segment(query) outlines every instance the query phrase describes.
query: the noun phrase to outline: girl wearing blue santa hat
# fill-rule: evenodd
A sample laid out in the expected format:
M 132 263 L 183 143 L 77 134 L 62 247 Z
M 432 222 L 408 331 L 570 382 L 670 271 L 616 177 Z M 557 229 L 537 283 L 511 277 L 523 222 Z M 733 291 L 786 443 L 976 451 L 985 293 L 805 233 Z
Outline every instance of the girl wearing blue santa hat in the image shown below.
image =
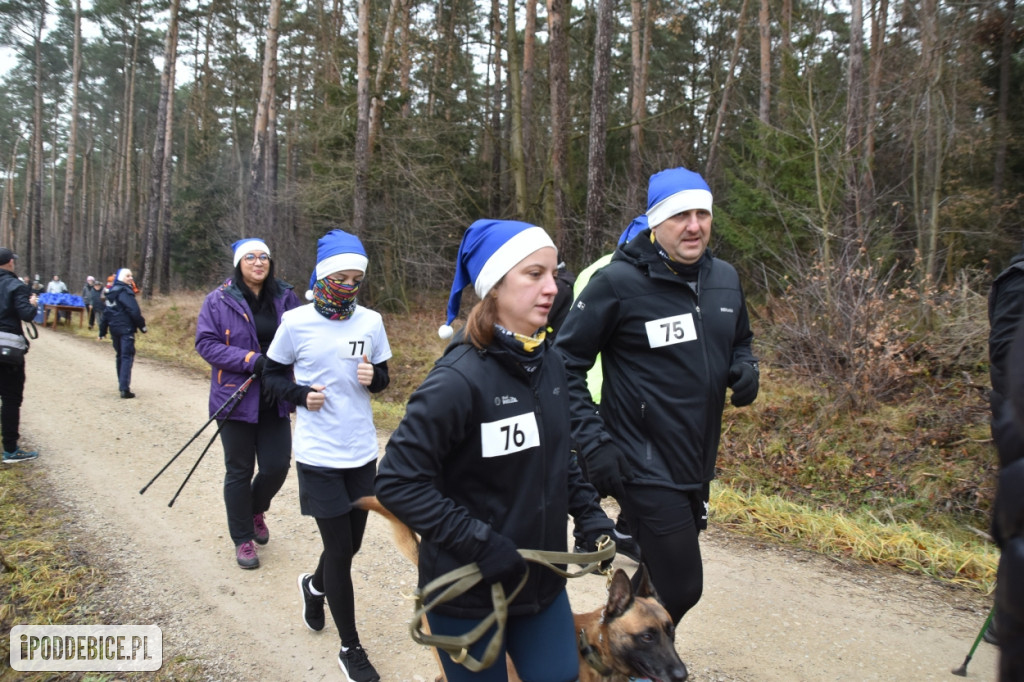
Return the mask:
M 557 252 L 543 228 L 515 221 L 482 220 L 472 223 L 462 239 L 442 337 L 450 337 L 464 287 L 472 284 L 479 299 L 465 325 L 408 402 L 406 415 L 390 439 L 378 471 L 375 489 L 382 504 L 421 536 L 418 567 L 420 588 L 452 569 L 476 562 L 484 580 L 463 594 L 435 607 L 427 616 L 433 635 L 463 635 L 492 613 L 492 585 L 500 583 L 510 600 L 505 635 L 498 661 L 509 655 L 522 678 L 542 682 L 576 681 L 579 671 L 573 623 L 563 577 L 538 567 L 528 572 L 518 548 L 566 552 L 566 518 L 571 513 L 590 544 L 613 528 L 571 454 L 566 380 L 562 360 L 545 339 L 547 318 L 556 294 Z M 447 680 L 507 680 L 503 662 L 474 673 L 439 650 Z M 484 637 L 467 652 L 478 660 L 491 638 Z
M 236 560 L 241 568 L 254 569 L 260 566 L 255 544 L 266 545 L 270 538 L 265 516 L 273 498 L 283 485 L 290 466 L 291 444 L 290 404 L 272 399 L 261 391 L 261 377 L 266 361 L 266 352 L 285 312 L 302 305 L 291 285 L 276 278 L 270 248 L 261 238 L 245 238 L 232 244 L 234 270 L 232 276 L 205 298 L 197 320 L 195 349 L 211 365 L 210 414 L 215 414 L 250 376 L 256 376 L 248 391 L 226 416 L 221 415 L 220 435 L 225 455 L 224 497 L 230 536 L 235 546 Z
M 359 238 L 336 228 L 322 237 L 317 244 L 317 262 L 306 297 L 313 303 L 286 313 L 268 351 L 267 388 L 274 394 L 299 406 L 293 435 L 301 514 L 314 517 L 324 546 L 314 572 L 299 575 L 298 585 L 302 598 L 304 623 L 312 631 L 321 631 L 326 623 L 323 608 L 325 596 L 341 638 L 338 663 L 350 682 L 373 682 L 380 679 L 360 643 L 355 620 L 353 586 L 350 573 L 353 556 L 360 550 L 368 513 L 353 506 L 354 500 L 372 494 L 378 447 L 369 394 L 384 390 L 389 382 L 387 361 L 392 354 L 380 314 L 357 304 L 357 294 L 367 269 L 368 258 Z

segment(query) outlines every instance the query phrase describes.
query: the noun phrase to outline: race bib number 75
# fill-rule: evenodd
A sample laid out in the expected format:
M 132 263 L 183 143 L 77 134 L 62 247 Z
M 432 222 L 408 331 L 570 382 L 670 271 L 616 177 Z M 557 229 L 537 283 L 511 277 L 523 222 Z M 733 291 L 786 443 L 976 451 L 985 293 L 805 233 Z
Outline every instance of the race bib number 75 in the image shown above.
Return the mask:
M 539 431 L 535 415 L 532 411 L 497 421 L 481 424 L 481 444 L 482 456 L 486 458 L 502 456 L 525 450 L 539 445 Z
M 697 336 L 692 313 L 686 314 L 649 321 L 645 325 L 650 348 L 656 348 L 696 340 Z

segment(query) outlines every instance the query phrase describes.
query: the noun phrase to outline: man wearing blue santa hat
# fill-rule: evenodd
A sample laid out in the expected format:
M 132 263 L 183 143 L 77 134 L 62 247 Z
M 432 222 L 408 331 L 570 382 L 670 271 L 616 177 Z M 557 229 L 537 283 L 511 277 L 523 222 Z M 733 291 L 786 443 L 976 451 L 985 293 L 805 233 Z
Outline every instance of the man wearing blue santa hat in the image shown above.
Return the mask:
M 615 496 L 633 523 L 633 531 L 655 588 L 676 623 L 699 601 L 704 581 L 698 534 L 706 527 L 710 482 L 714 477 L 727 387 L 734 406 L 748 406 L 757 396 L 759 379 L 745 299 L 735 268 L 714 256 L 708 248 L 712 222 L 712 192 L 702 176 L 684 168 L 671 168 L 650 177 L 646 215 L 648 227 L 617 248 L 610 263 L 593 275 L 570 311 L 555 343 L 565 361 L 571 398 L 572 432 L 589 479 L 603 496 Z M 603 385 L 599 412 L 587 387 L 586 376 L 599 353 L 602 357 Z

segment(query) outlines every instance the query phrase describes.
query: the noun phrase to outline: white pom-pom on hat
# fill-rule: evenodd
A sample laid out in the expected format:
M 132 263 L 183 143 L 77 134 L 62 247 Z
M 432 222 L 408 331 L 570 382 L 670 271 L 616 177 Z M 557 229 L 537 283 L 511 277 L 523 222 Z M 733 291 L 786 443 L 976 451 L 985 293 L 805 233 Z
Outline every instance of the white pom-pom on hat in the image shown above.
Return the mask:
M 453 327 L 447 324 L 444 324 L 439 327 L 438 332 L 438 336 L 442 339 L 447 339 L 452 337 L 454 332 Z

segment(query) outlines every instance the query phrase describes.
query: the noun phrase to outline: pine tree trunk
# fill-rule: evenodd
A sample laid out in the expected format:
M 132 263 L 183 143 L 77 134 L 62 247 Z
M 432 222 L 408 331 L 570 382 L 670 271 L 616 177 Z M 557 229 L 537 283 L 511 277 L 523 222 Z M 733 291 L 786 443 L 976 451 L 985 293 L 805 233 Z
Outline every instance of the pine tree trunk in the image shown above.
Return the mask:
M 568 211 L 567 186 L 568 178 L 568 81 L 569 76 L 568 55 L 568 20 L 569 4 L 564 0 L 547 0 L 549 27 L 549 46 L 551 121 L 551 191 L 549 195 L 549 225 L 553 232 L 553 237 L 562 259 L 570 262 L 572 258 L 569 235 L 566 234 Z
M 150 171 L 150 183 L 145 226 L 143 272 L 141 290 L 143 298 L 150 298 L 153 292 L 154 278 L 154 260 L 160 217 L 160 210 L 163 204 L 161 192 L 163 188 L 164 157 L 168 116 L 169 90 L 173 87 L 173 66 L 178 27 L 178 10 L 179 0 L 171 0 L 169 25 L 165 40 L 164 59 L 156 121 L 154 128 L 154 140 Z
M 769 0 L 761 0 L 758 23 L 759 27 L 760 59 L 759 117 L 760 122 L 766 129 L 770 124 L 771 98 L 771 41 Z
M 522 106 L 522 94 L 516 25 L 515 0 L 508 0 L 506 29 L 508 62 L 507 66 L 509 90 L 511 105 L 510 165 L 515 187 L 515 201 L 516 215 L 521 221 L 527 218 L 527 200 L 526 171 L 524 155 L 523 134 L 524 124 Z
M 75 232 L 74 207 L 75 169 L 77 153 L 79 79 L 81 67 L 81 15 L 80 0 L 75 0 L 71 95 L 72 103 L 69 115 L 69 132 L 65 176 L 61 237 L 63 247 L 62 264 L 70 272 L 77 271 L 72 266 L 72 254 L 81 251 L 75 249 L 76 236 Z
M 582 249 L 582 259 L 585 264 L 593 261 L 599 254 L 601 233 L 606 221 L 604 208 L 606 192 L 606 183 L 605 179 L 609 80 L 611 52 L 611 28 L 613 8 L 613 0 L 599 0 L 598 7 L 597 27 L 594 43 L 594 62 L 590 116 L 591 120 L 589 140 L 587 197 L 587 210 Z
M 281 4 L 281 0 L 271 0 L 268 9 L 266 36 L 264 49 L 260 96 L 254 126 L 254 135 L 250 163 L 250 181 L 247 195 L 248 215 L 248 226 L 251 232 L 266 235 L 270 226 L 268 208 L 269 203 L 273 201 L 268 183 L 268 166 L 271 156 L 270 149 L 274 142 L 269 133 L 273 128 L 271 120 L 275 113 L 278 39 Z
M 748 0 L 743 0 L 737 24 L 735 40 L 732 51 L 725 85 L 723 89 L 717 113 L 711 141 L 709 145 L 705 174 L 710 181 L 716 170 L 717 160 L 718 143 L 726 114 L 728 110 L 728 104 L 740 51 L 742 33 L 742 29 L 746 21 L 746 14 L 748 7 Z
M 355 182 L 353 204 L 353 229 L 356 236 L 361 237 L 365 234 L 367 223 L 369 168 L 369 155 L 368 151 L 369 127 L 369 0 L 358 0 L 357 67 L 357 122 L 355 146 Z

